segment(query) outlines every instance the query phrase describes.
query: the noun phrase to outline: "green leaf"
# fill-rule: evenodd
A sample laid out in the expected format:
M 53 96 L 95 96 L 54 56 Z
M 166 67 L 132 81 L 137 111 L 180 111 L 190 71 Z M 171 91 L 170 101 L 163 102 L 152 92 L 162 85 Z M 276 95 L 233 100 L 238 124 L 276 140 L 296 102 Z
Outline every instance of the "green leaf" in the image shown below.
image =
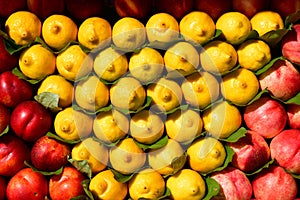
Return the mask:
M 220 191 L 220 186 L 218 182 L 212 178 L 210 177 L 204 177 L 204 178 L 206 185 L 206 194 L 203 199 L 204 200 L 209 200 L 213 197 L 218 195 Z
M 114 175 L 114 177 L 117 181 L 121 183 L 125 183 L 131 180 L 135 174 L 136 173 L 127 174 L 123 174 L 111 168 L 110 169 Z
M 59 54 L 66 50 L 67 49 L 72 45 L 79 45 L 78 41 L 70 41 L 70 42 L 66 44 L 63 48 L 57 51 L 51 51 L 55 54 Z
M 92 193 L 89 189 L 89 185 L 90 181 L 89 179 L 86 179 L 82 181 L 81 184 L 84 190 L 85 194 L 86 195 L 82 195 L 75 197 L 71 198 L 71 200 L 94 200 L 93 194 Z
M 241 126 L 238 130 L 233 133 L 228 137 L 224 139 L 219 138 L 220 141 L 229 142 L 236 142 L 241 138 L 245 136 L 247 132 L 246 128 L 242 127 Z
M 7 125 L 7 126 L 2 132 L 1 134 L 0 132 L 0 137 L 8 133 L 9 131 L 9 125 Z
M 274 163 L 275 160 L 273 159 L 269 161 L 264 165 L 257 170 L 251 173 L 245 173 L 246 176 L 252 176 L 259 173 L 260 172 L 264 169 L 267 168 Z
M 30 84 L 34 84 L 33 85 L 38 83 L 43 80 L 43 78 L 39 80 L 31 79 L 30 79 L 23 74 L 19 69 L 20 68 L 16 67 L 12 70 L 12 73 L 18 77 L 20 79 L 22 79 L 30 83 Z
M 107 147 L 113 147 L 117 145 L 122 139 L 119 139 L 114 142 L 112 142 L 108 143 L 101 140 L 94 136 L 92 137 L 93 139 L 94 140 L 102 144 Z
M 62 173 L 64 167 L 63 166 L 58 169 L 59 170 L 53 171 L 42 171 L 36 168 L 32 165 L 30 164 L 26 161 L 24 161 L 24 164 L 32 169 L 33 171 L 41 173 L 43 175 L 47 176 L 58 175 Z
M 50 132 L 49 132 L 45 135 L 51 138 L 53 138 L 59 141 L 69 144 L 76 144 L 82 141 L 80 140 L 66 140 L 62 138 L 56 134 L 54 134 Z
M 70 158 L 68 158 L 68 160 L 76 169 L 82 173 L 87 175 L 91 180 L 92 177 L 92 171 L 87 160 L 77 160 Z
M 166 134 L 165 136 L 159 139 L 159 140 L 152 144 L 144 144 L 139 142 L 135 140 L 134 141 L 137 145 L 139 147 L 145 151 L 145 150 L 152 149 L 157 149 L 165 146 L 168 142 L 168 137 Z
M 292 177 L 299 180 L 300 178 L 300 174 L 288 173 L 291 174 Z
M 226 153 L 226 157 L 224 161 L 223 165 L 209 172 L 205 173 L 200 173 L 204 176 L 205 176 L 214 172 L 220 171 L 226 168 L 229 164 L 230 163 L 232 162 L 232 159 L 235 153 L 233 150 L 233 149 L 226 145 L 224 145 L 224 146 Z
M 258 38 L 259 36 L 258 32 L 255 30 L 251 30 L 247 35 L 239 39 L 239 41 L 238 41 L 233 45 L 238 45 L 247 40 L 254 39 Z
M 295 104 L 300 105 L 300 92 L 293 97 L 285 102 L 285 104 Z
M 264 41 L 268 44 L 269 44 L 270 47 L 274 47 L 281 41 L 283 37 L 288 31 L 288 29 L 284 28 L 283 29 L 273 30 L 270 31 L 259 37 L 260 39 Z
M 284 60 L 284 57 L 282 56 L 278 57 L 273 59 L 267 64 L 262 68 L 254 72 L 256 76 L 260 75 L 265 72 L 274 65 L 275 62 L 279 60 Z
M 297 12 L 291 14 L 286 17 L 285 22 L 285 28 L 288 28 L 286 29 L 291 30 L 292 27 L 294 23 L 296 23 L 300 18 L 300 10 L 295 11 Z
M 58 105 L 59 103 L 59 95 L 51 92 L 43 92 L 39 94 L 34 96 L 34 99 L 44 106 L 47 109 L 49 109 L 54 112 L 57 112 L 63 109 Z

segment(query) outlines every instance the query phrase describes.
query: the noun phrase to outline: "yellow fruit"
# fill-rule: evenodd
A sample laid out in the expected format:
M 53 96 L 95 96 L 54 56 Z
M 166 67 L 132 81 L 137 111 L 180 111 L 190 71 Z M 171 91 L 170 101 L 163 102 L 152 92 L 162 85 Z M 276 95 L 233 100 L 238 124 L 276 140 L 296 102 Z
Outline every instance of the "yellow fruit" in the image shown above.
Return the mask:
M 171 71 L 175 70 L 181 74 L 182 76 L 186 76 L 196 71 L 199 65 L 199 54 L 197 50 L 194 46 L 187 42 L 178 42 L 167 49 L 164 55 L 164 58 L 165 66 L 168 72 L 173 72 Z
M 126 51 L 131 51 L 141 47 L 146 41 L 146 32 L 144 24 L 140 21 L 134 18 L 130 17 L 125 17 L 120 19 L 113 25 L 112 32 L 112 40 L 115 46 L 122 49 Z
M 79 43 L 90 49 L 96 49 L 94 48 L 101 49 L 106 47 L 110 44 L 111 40 L 112 29 L 110 23 L 105 19 L 98 17 L 92 17 L 85 19 L 80 25 L 78 31 L 78 39 Z
M 115 107 L 128 110 L 136 110 L 141 107 L 144 103 L 146 96 L 146 92 L 144 88 L 138 80 L 132 77 L 125 77 L 121 79 L 118 82 L 110 88 L 110 92 L 111 102 Z
M 136 172 L 141 169 L 144 165 L 146 161 L 146 155 L 144 151 L 139 147 L 136 144 L 132 138 L 126 138 L 122 140 L 117 144 L 118 145 L 112 147 L 110 150 L 109 156 L 111 165 L 113 168 L 121 173 L 126 174 L 130 174 Z
M 41 35 L 41 30 L 42 24 L 39 18 L 33 13 L 26 11 L 18 11 L 13 13 L 7 18 L 7 19 L 5 23 L 5 29 L 9 37 L 14 40 L 17 45 L 26 45 L 32 42 L 38 37 Z
M 164 78 L 160 78 L 156 83 L 150 84 L 147 88 L 147 95 L 151 97 L 152 98 L 152 102 L 153 108 L 163 111 L 169 111 L 178 106 L 179 106 L 182 101 L 182 91 L 178 83 L 172 80 Z
M 101 79 L 112 82 L 116 80 L 126 73 L 128 69 L 128 60 L 125 54 L 119 51 L 118 51 L 111 47 L 108 47 L 97 54 L 94 60 L 94 64 L 93 68 L 95 72 Z
M 59 50 L 66 46 L 69 42 L 74 41 L 77 39 L 78 28 L 74 21 L 70 18 L 68 16 L 56 14 L 53 14 L 45 19 L 42 25 L 42 34 L 43 38 L 47 45 L 57 50 Z
M 268 44 L 265 42 L 261 40 L 257 39 L 252 39 L 243 43 L 238 47 L 237 51 L 238 57 L 238 61 L 241 67 L 248 69 L 252 71 L 256 71 L 260 69 L 266 65 L 270 61 L 272 57 L 271 54 L 271 50 Z
M 283 29 L 284 27 L 284 22 L 279 13 L 273 11 L 267 10 L 265 11 L 261 11 L 255 14 L 250 20 L 252 27 L 252 29 L 257 31 L 259 35 L 260 36 L 261 36 L 270 31 L 274 30 Z
M 181 33 L 185 40 L 193 43 L 197 45 L 200 45 L 205 43 L 213 37 L 215 33 L 216 28 L 215 24 L 213 20 L 207 13 L 199 11 L 194 11 L 185 15 L 180 21 L 179 25 L 180 29 L 180 33 Z
M 129 61 L 129 70 L 131 75 L 143 83 L 148 83 L 155 80 L 159 77 L 160 77 L 163 72 L 164 68 L 164 61 L 162 55 L 156 50 L 152 48 L 146 47 L 141 49 L 141 50 L 137 52 L 132 54 Z
M 160 116 L 154 113 L 149 110 L 143 110 L 133 115 L 130 121 L 130 133 L 132 137 L 136 140 L 141 143 L 147 144 L 151 144 L 155 142 L 159 139 L 160 139 L 164 132 L 164 123 L 160 117 Z
M 88 163 L 91 170 L 93 174 L 98 173 L 106 168 L 106 166 L 108 162 L 108 151 L 107 147 L 100 143 L 94 140 L 94 139 L 90 137 L 85 139 L 73 146 L 71 153 L 72 159 L 76 160 L 77 161 L 87 160 Z
M 118 111 L 114 109 L 106 112 L 99 112 L 94 120 L 93 126 L 93 130 L 96 137 L 102 141 L 106 142 L 107 143 L 113 143 L 119 140 L 120 139 L 124 138 L 129 130 L 129 119 L 125 115 Z
M 218 75 L 222 75 L 232 69 L 237 63 L 237 53 L 234 47 L 230 44 L 226 42 L 219 40 L 215 40 L 211 42 L 210 42 L 204 46 L 204 50 L 200 53 L 200 64 L 204 70 L 205 70 L 214 74 Z
M 228 137 L 237 130 L 241 126 L 242 120 L 241 114 L 237 107 L 231 104 L 230 105 L 227 101 L 223 101 L 214 105 L 210 108 L 203 111 L 202 118 L 204 125 L 204 129 L 210 133 L 213 137 L 218 138 L 226 138 Z
M 157 149 L 151 149 L 148 154 L 148 160 L 149 164 L 152 168 L 158 172 L 163 175 L 170 175 L 175 173 L 183 167 L 185 163 L 185 159 L 179 159 L 184 153 L 184 151 L 180 144 L 176 140 L 170 139 L 169 138 L 167 145 Z M 176 163 L 176 165 L 174 165 L 174 160 Z M 178 159 L 180 160 L 175 160 Z
M 188 158 L 188 162 L 191 168 L 192 169 L 201 173 L 207 173 L 219 167 L 224 163 L 226 156 L 226 152 L 224 147 L 222 143 L 218 140 L 212 137 L 205 137 L 198 139 L 191 144 L 192 145 L 188 147 L 187 152 Z
M 227 12 L 221 15 L 216 22 L 216 28 L 221 30 L 224 37 L 228 42 L 235 45 L 235 44 L 239 44 L 243 42 L 245 40 L 252 29 L 250 21 L 247 16 L 242 13 L 232 11 L 234 12 Z
M 92 131 L 93 124 L 93 120 L 92 116 L 86 114 L 80 111 L 75 110 L 71 107 L 68 107 L 63 110 L 59 111 L 55 117 L 54 121 L 54 125 L 55 133 L 62 138 L 66 140 L 79 140 L 80 138 L 84 138 L 90 135 Z
M 167 116 L 166 123 L 165 121 L 166 132 L 169 137 L 170 138 L 175 140 L 181 143 L 187 143 L 192 141 L 197 136 L 201 134 L 203 126 L 203 122 L 201 118 L 199 113 L 193 110 L 188 109 L 184 111 L 178 110 L 171 114 Z
M 74 88 L 72 84 L 63 77 L 59 75 L 54 74 L 54 75 L 47 76 L 42 82 L 38 89 L 37 94 L 40 94 L 44 92 L 50 92 L 59 96 L 59 100 L 58 105 L 60 107 L 65 108 L 71 105 L 73 101 L 74 93 Z
M 165 191 L 165 181 L 161 174 L 160 174 L 152 169 L 148 168 L 142 170 L 134 175 L 130 180 L 128 184 L 129 194 L 132 200 L 137 200 L 141 198 L 150 199 L 157 199 L 163 195 Z
M 89 190 L 93 193 L 94 197 L 98 199 L 109 200 L 124 200 L 128 192 L 127 185 L 127 183 L 122 183 L 117 181 L 114 177 L 114 175 L 111 170 L 107 169 L 107 170 L 102 171 L 97 174 L 93 177 L 92 178 L 89 185 Z
M 209 105 L 211 103 L 215 101 L 219 96 L 220 91 L 219 87 L 219 83 L 217 79 L 213 75 L 208 72 L 203 71 L 205 72 L 196 72 L 186 77 L 183 82 L 181 86 L 184 98 L 189 104 L 195 107 L 198 107 L 202 109 Z
M 78 105 L 84 109 L 91 111 L 96 111 L 101 108 L 107 105 L 109 101 L 109 91 L 108 86 L 103 83 L 94 75 L 92 75 L 87 78 L 87 79 L 79 81 L 75 88 L 75 98 Z
M 221 88 L 221 92 L 225 99 L 228 100 L 233 103 L 239 105 L 244 105 L 248 103 L 251 99 L 253 99 L 258 92 L 260 87 L 259 82 L 255 74 L 251 71 L 244 68 L 240 68 L 222 77 Z
M 146 27 L 147 37 L 149 42 L 155 42 L 157 41 L 163 43 L 169 43 L 179 38 L 179 25 L 177 20 L 171 15 L 167 13 L 156 13 L 151 16 L 148 20 L 145 27 Z M 166 47 L 167 46 L 157 46 L 161 48 Z
M 56 68 L 55 64 L 56 60 L 56 56 L 50 51 L 39 44 L 36 44 L 24 50 L 21 54 L 19 58 L 19 64 L 21 72 L 26 76 L 31 79 L 40 80 L 47 76 L 48 75 L 54 74 Z
M 93 62 L 92 58 L 85 53 L 81 48 L 79 45 L 71 45 L 64 51 L 57 55 L 56 62 L 56 66 L 59 74 L 71 81 L 74 81 L 79 79 L 91 72 L 93 66 Z
M 175 174 L 169 177 L 166 182 L 166 186 L 170 189 L 172 199 L 193 200 L 199 200 L 203 198 L 205 196 L 206 192 L 206 186 L 205 182 L 200 174 L 195 171 L 191 169 L 183 169 L 181 170 Z

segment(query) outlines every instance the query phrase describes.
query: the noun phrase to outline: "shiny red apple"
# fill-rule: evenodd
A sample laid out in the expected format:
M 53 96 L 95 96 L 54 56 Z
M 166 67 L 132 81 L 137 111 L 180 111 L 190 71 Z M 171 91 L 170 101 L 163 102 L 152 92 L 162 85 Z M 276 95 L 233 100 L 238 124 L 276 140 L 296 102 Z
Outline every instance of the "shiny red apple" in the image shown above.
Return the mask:
M 300 9 L 300 0 L 271 0 L 271 10 L 278 12 L 283 18 L 284 18 Z
M 298 104 L 287 104 L 286 107 L 286 109 L 288 117 L 288 124 L 290 128 L 295 129 L 299 129 L 300 131 L 300 105 Z
M 39 138 L 46 134 L 49 130 L 52 124 L 52 118 L 50 112 L 38 102 L 33 100 L 29 100 L 21 103 L 16 106 L 12 112 L 11 115 L 10 125 L 12 130 L 16 133 L 16 135 L 23 139 L 23 140 L 31 142 L 35 141 Z
M 25 167 L 24 161 L 30 161 L 30 150 L 28 145 L 22 140 L 16 136 L 10 133 L 8 133 L 0 137 L 0 175 L 3 176 L 11 176 L 15 175 L 18 171 Z
M 140 0 L 114 0 L 114 6 L 118 15 L 121 17 L 132 17 L 138 19 L 144 19 L 149 16 L 152 10 L 153 10 L 154 2 L 153 0 L 142 1 Z
M 24 10 L 26 9 L 26 0 L 0 0 L 0 17 L 5 18 L 6 18 L 13 13 L 17 11 Z
M 168 13 L 175 17 L 176 19 L 180 19 L 185 15 L 193 10 L 194 6 L 194 0 L 155 0 L 155 4 L 156 12 L 163 12 Z
M 252 181 L 253 192 L 255 199 L 266 200 L 274 199 L 295 200 L 298 188 L 297 189 L 297 184 L 294 178 L 281 167 L 279 166 L 274 165 L 264 169 L 260 173 L 256 174 L 253 180 Z
M 257 13 L 257 12 L 268 9 L 270 5 L 270 1 L 272 0 L 232 0 L 232 7 L 234 11 L 240 12 L 247 16 L 249 19 Z
M 300 24 L 297 24 L 293 25 L 291 30 L 284 36 L 281 42 L 282 55 L 287 59 L 293 63 L 297 64 L 298 66 L 300 63 Z
M 223 14 L 226 12 L 229 12 L 232 8 L 232 1 L 230 0 L 213 0 L 215 1 L 209 0 L 195 0 L 195 9 L 201 11 L 205 12 L 210 15 L 213 19 L 215 21 Z
M 14 74 L 10 71 L 7 71 L 0 74 L 0 103 L 4 105 L 5 106 L 12 108 L 24 101 L 31 99 L 33 95 L 33 87 L 31 84 L 24 80 L 20 79 Z
M 63 172 L 59 175 L 53 175 L 50 179 L 49 186 L 49 190 L 50 198 L 53 200 L 64 200 L 79 196 L 84 194 L 84 190 L 82 185 L 81 182 L 87 178 L 80 172 L 75 168 L 70 166 L 68 166 L 63 169 Z
M 27 6 L 28 10 L 32 12 L 38 16 L 42 21 L 51 15 L 56 14 L 61 14 L 64 12 L 65 6 L 65 1 L 59 0 L 50 0 L 52 1 L 44 0 L 27 0 Z
M 7 185 L 6 195 L 8 200 L 44 200 L 47 198 L 48 194 L 48 182 L 47 178 L 40 173 L 34 171 L 30 168 L 28 167 L 21 170 L 10 179 Z
M 86 19 L 87 18 L 97 16 L 102 16 L 104 11 L 105 5 L 105 4 L 104 0 L 65 0 L 65 4 L 67 12 L 75 19 L 82 21 Z
M 4 43 L 4 38 L 0 37 L 0 73 L 1 73 L 5 71 L 9 71 L 13 69 L 13 68 L 17 66 L 18 62 L 18 56 L 13 54 L 10 54 L 7 50 Z
M 70 146 L 66 143 L 64 143 L 53 138 L 51 138 L 47 136 L 43 136 L 37 140 L 33 145 L 31 149 L 31 162 L 35 168 L 36 168 L 43 171 L 55 171 L 64 166 L 68 163 L 67 157 L 71 152 Z

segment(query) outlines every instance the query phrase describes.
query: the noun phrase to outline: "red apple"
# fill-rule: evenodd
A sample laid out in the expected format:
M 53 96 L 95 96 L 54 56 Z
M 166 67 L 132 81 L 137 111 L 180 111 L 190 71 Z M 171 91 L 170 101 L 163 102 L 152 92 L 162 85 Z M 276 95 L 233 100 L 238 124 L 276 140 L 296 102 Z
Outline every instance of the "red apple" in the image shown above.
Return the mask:
M 232 148 L 235 153 L 232 160 L 232 165 L 237 168 L 243 171 L 244 172 L 249 173 L 253 172 L 257 170 L 265 164 L 267 163 L 270 157 L 270 150 L 268 144 L 264 138 L 259 134 L 253 131 L 248 131 L 245 136 L 240 139 L 236 142 L 232 143 L 228 143 L 227 145 Z
M 252 182 L 253 192 L 254 196 L 256 199 L 265 200 L 282 200 L 280 199 L 289 200 L 295 200 L 295 199 L 297 192 L 297 184 L 294 178 L 281 167 L 280 166 L 276 166 L 274 165 L 264 169 L 260 173 L 256 174 Z
M 20 170 L 25 167 L 24 162 L 25 161 L 30 161 L 30 150 L 26 143 L 22 140 L 15 136 L 9 133 L 6 134 L 0 137 L 0 175 L 3 176 L 12 176 L 18 172 Z
M 51 15 L 56 14 L 61 14 L 64 12 L 65 6 L 65 1 L 61 0 L 54 0 L 50 1 L 44 0 L 27 0 L 27 4 L 28 10 L 32 12 L 38 16 L 42 21 Z
M 31 151 L 31 162 L 35 168 L 36 168 L 43 171 L 55 171 L 64 166 L 68 163 L 67 157 L 71 152 L 70 146 L 66 143 L 61 142 L 53 138 L 47 137 L 48 136 L 43 136 L 37 140 L 33 145 Z
M 6 18 L 13 13 L 17 11 L 24 10 L 26 9 L 26 0 L 0 0 L 0 17 L 5 18 Z
M 240 12 L 247 16 L 249 19 L 257 13 L 257 12 L 268 9 L 270 5 L 270 0 L 246 0 L 248 1 L 242 0 L 232 0 L 232 7 L 234 11 Z
M 185 15 L 193 10 L 194 6 L 194 0 L 155 0 L 155 4 L 156 12 L 163 12 L 168 13 L 175 17 L 175 18 L 179 20 L 180 19 Z
M 287 114 L 284 107 L 280 102 L 276 100 L 266 96 L 259 99 L 250 104 L 251 105 L 246 106 L 243 115 L 244 121 L 247 126 L 250 130 L 256 131 L 257 133 L 261 135 L 265 138 L 272 138 L 281 132 L 285 128 L 287 121 Z
M 10 110 L 4 106 L 0 104 L 0 133 L 1 133 L 6 129 L 9 124 L 10 120 Z
M 0 74 L 0 94 L 1 98 L 0 99 L 0 103 L 7 107 L 13 108 L 14 107 L 18 104 L 26 100 L 28 100 L 32 98 L 33 94 L 33 88 L 31 84 L 24 80 L 20 79 L 10 71 L 7 71 Z
M 121 17 L 132 17 L 138 19 L 144 19 L 149 16 L 153 8 L 153 4 L 154 5 L 152 0 L 143 1 L 137 0 L 114 0 L 114 4 L 117 14 Z
M 259 76 L 259 80 L 261 89 L 268 89 L 272 95 L 279 99 L 285 101 L 293 97 L 299 92 L 300 92 L 300 74 L 298 70 L 290 61 L 286 60 L 277 60 L 267 71 L 263 73 Z
M 29 100 L 21 103 L 16 106 L 12 112 L 11 115 L 10 125 L 13 131 L 20 137 L 24 140 L 27 141 L 31 141 L 29 142 L 35 141 L 42 136 L 48 132 L 52 124 L 52 120 L 50 112 L 44 107 L 39 103 L 33 100 Z
M 195 9 L 201 11 L 205 12 L 210 15 L 213 19 L 215 21 L 223 14 L 230 11 L 232 7 L 232 1 L 230 0 L 213 0 L 215 1 L 209 0 L 195 0 Z
M 13 68 L 17 66 L 18 62 L 18 56 L 14 55 L 15 54 L 10 54 L 7 50 L 4 43 L 4 40 L 1 36 L 0 39 L 0 73 L 4 72 L 5 71 L 9 71 L 13 69 Z
M 0 176 L 0 199 L 3 199 L 1 200 L 5 199 L 6 195 L 6 189 L 7 185 L 6 180 L 4 177 Z
M 300 130 L 294 129 L 286 129 L 272 139 L 270 143 L 271 157 L 277 161 L 279 165 L 291 173 L 300 174 Z
M 300 0 L 271 0 L 271 10 L 273 10 L 277 12 L 284 18 L 300 9 Z
M 82 21 L 90 17 L 99 16 L 103 15 L 104 10 L 105 6 L 104 0 L 65 0 L 65 3 L 66 9 L 72 17 L 73 17 L 78 20 Z
M 82 195 L 84 194 L 84 190 L 82 184 L 81 186 L 82 181 L 86 179 L 86 177 L 75 168 L 70 166 L 68 166 L 63 169 L 63 172 L 59 175 L 53 175 L 50 179 L 49 186 L 49 190 L 50 198 L 53 200 L 63 200 L 70 199 L 77 196 Z
M 252 187 L 250 181 L 244 173 L 240 170 L 236 168 L 232 167 L 227 167 L 221 171 L 213 173 L 210 177 L 214 179 L 219 183 L 220 187 L 220 191 L 218 195 L 212 198 L 212 200 L 221 200 L 225 199 L 240 200 L 248 200 L 251 198 L 252 194 Z
M 300 63 L 300 24 L 294 24 L 292 28 L 283 38 L 281 44 L 282 51 L 282 55 L 291 62 L 299 65 Z
M 48 182 L 47 178 L 40 173 L 34 171 L 30 168 L 25 168 L 21 170 L 10 179 L 7 185 L 6 195 L 8 200 L 44 200 L 47 198 L 48 192 Z
M 300 129 L 300 105 L 296 104 L 287 104 L 286 107 L 286 109 L 288 117 L 288 124 L 290 128 L 295 129 Z

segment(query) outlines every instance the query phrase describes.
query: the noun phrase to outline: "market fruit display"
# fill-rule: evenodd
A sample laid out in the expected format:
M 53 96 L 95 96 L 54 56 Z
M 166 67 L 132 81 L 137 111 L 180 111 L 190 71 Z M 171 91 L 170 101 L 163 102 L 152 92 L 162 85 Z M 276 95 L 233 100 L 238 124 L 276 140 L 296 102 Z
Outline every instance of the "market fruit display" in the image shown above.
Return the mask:
M 135 0 L 100 0 L 52 1 L 23 0 L 13 1 L 2 0 L 0 4 L 0 199 L 14 200 L 27 199 L 85 199 L 89 200 L 104 199 L 179 199 L 217 199 L 240 200 L 262 199 L 294 200 L 300 198 L 300 58 L 299 54 L 300 14 L 300 0 L 293 0 L 283 5 L 281 1 L 275 0 L 258 1 L 158 0 L 141 1 Z

